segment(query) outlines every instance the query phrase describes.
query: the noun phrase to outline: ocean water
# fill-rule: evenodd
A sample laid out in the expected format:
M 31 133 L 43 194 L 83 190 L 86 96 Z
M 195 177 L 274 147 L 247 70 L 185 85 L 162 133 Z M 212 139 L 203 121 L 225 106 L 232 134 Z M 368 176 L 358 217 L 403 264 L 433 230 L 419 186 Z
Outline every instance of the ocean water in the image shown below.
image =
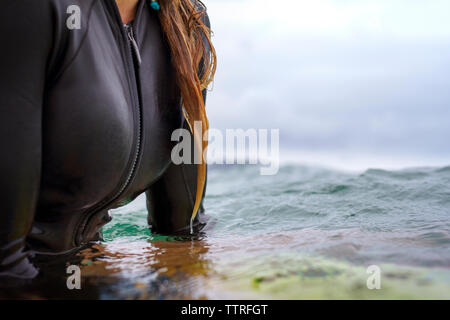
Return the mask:
M 210 167 L 205 207 L 210 218 L 208 226 L 200 236 L 186 239 L 151 234 L 147 228 L 145 198 L 141 197 L 125 207 L 112 211 L 113 221 L 104 227 L 105 242 L 93 250 L 87 250 L 82 264 L 84 274 L 95 276 L 94 283 L 106 283 L 98 293 L 99 298 L 165 299 L 178 298 L 195 298 L 342 299 L 358 299 L 423 298 L 450 299 L 450 167 L 436 168 L 419 168 L 391 171 L 372 169 L 357 173 L 349 173 L 297 165 L 283 166 L 276 176 L 261 176 L 257 166 Z M 368 289 L 367 282 L 370 274 L 366 268 L 375 264 L 380 272 L 380 289 Z
M 127 206 L 112 211 L 113 220 L 103 228 L 104 241 L 83 250 L 73 257 L 66 257 L 46 270 L 45 284 L 19 292 L 19 296 L 29 298 L 137 299 L 405 299 L 450 299 L 450 167 L 432 168 L 414 168 L 396 171 L 373 169 L 352 173 L 299 165 L 285 165 L 275 176 L 260 176 L 258 166 L 209 167 L 205 206 L 210 219 L 203 232 L 195 237 L 177 237 L 152 234 L 147 226 L 145 197 L 141 196 Z M 81 267 L 82 290 L 67 291 L 65 267 L 75 263 Z

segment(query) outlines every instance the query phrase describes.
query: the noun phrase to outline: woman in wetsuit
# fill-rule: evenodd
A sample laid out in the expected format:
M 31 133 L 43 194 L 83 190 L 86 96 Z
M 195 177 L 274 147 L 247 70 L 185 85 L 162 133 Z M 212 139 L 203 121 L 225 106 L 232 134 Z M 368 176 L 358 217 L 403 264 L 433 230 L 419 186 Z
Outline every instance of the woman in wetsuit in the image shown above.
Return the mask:
M 38 272 L 28 258 L 29 253 L 40 255 L 62 254 L 75 251 L 92 241 L 101 239 L 100 228 L 111 219 L 108 210 L 126 204 L 142 193 L 146 192 L 149 221 L 153 231 L 163 233 L 187 233 L 193 223 L 194 232 L 202 226 L 204 210 L 201 204 L 205 190 L 206 164 L 172 164 L 171 151 L 177 142 L 171 140 L 172 132 L 180 127 L 191 131 L 193 121 L 201 121 L 204 131 L 208 125 L 204 107 L 206 88 L 213 76 L 215 68 L 215 53 L 210 41 L 209 23 L 203 3 L 192 0 L 18 0 L 4 0 L 0 12 L 0 31 L 3 44 L 0 53 L 0 278 L 34 278 Z M 192 148 L 198 150 L 206 145 L 196 133 Z

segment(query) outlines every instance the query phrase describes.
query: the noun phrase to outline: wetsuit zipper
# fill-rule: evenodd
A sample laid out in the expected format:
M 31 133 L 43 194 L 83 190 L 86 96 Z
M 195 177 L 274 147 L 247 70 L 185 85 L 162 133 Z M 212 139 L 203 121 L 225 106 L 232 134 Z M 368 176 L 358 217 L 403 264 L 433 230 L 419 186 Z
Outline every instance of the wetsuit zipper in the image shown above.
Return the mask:
M 125 183 L 118 193 L 116 198 L 118 198 L 121 194 L 128 186 L 132 178 L 136 168 L 140 152 L 141 146 L 141 131 L 142 133 L 141 107 L 139 101 L 139 92 L 138 69 L 141 63 L 141 58 L 138 46 L 135 38 L 133 29 L 132 25 L 124 25 L 129 41 L 129 45 L 128 45 L 130 53 L 132 68 L 130 78 L 134 78 L 134 92 L 137 93 L 133 96 L 137 99 L 138 123 L 138 132 L 136 146 L 136 154 L 132 164 L 131 171 Z
M 117 200 L 118 200 L 123 193 L 130 184 L 134 176 L 141 151 L 142 119 L 142 112 L 140 104 L 138 67 L 141 63 L 141 58 L 139 50 L 132 25 L 123 25 L 118 9 L 115 3 L 111 5 L 116 21 L 120 24 L 121 38 L 124 45 L 126 70 L 130 86 L 130 91 L 133 107 L 137 113 L 137 129 L 136 144 L 134 152 L 133 160 L 126 179 L 121 185 L 120 189 L 110 198 L 104 200 L 89 210 L 85 215 L 75 235 L 75 245 L 78 246 L 83 244 L 83 236 L 87 228 L 92 217 L 101 212 Z M 136 16 L 136 20 L 138 19 L 139 11 Z M 140 8 L 142 12 L 142 6 Z

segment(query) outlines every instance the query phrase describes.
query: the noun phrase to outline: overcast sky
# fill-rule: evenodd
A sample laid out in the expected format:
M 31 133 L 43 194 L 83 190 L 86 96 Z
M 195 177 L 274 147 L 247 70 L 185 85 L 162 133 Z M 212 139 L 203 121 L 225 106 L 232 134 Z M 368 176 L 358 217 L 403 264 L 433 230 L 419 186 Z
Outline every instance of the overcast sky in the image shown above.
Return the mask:
M 450 164 L 450 1 L 446 0 L 226 0 L 205 0 L 215 35 L 213 39 L 218 53 L 219 64 L 213 91 L 209 93 L 207 108 L 211 126 L 218 128 L 280 128 L 283 150 L 318 154 L 360 154 L 367 158 L 377 157 L 418 160 L 411 164 Z

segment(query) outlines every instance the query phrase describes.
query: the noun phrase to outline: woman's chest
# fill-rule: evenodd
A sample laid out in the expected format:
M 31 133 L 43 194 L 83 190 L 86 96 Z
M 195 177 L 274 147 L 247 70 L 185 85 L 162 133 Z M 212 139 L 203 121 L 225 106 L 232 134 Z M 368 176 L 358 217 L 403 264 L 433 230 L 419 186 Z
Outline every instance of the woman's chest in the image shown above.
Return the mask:
M 69 42 L 65 51 L 66 61 L 60 75 L 48 90 L 44 107 L 43 124 L 43 148 L 42 197 L 50 201 L 57 192 L 65 202 L 84 209 L 99 203 L 112 205 L 141 192 L 163 173 L 170 161 L 170 152 L 173 145 L 170 134 L 181 126 L 182 118 L 180 106 L 180 97 L 168 51 L 157 22 L 148 12 L 143 13 L 135 28 L 134 35 L 142 62 L 138 65 L 127 33 L 118 32 L 117 26 L 108 25 L 109 21 L 102 12 L 94 12 L 89 22 L 89 30 L 83 36 L 81 45 Z

